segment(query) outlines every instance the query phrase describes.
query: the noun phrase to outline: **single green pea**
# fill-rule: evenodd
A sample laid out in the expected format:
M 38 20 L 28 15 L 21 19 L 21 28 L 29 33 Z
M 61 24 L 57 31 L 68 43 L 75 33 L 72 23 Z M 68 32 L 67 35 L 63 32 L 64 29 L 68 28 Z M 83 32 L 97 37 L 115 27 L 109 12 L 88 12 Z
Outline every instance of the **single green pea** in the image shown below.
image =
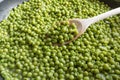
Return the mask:
M 72 80 L 74 80 L 74 76 L 73 75 L 69 75 L 69 79 Z
M 83 80 L 90 80 L 89 77 L 84 77 Z
M 31 77 L 32 75 L 32 73 L 30 71 L 28 74 L 27 72 L 27 77 Z
M 94 73 L 96 74 L 99 73 L 99 69 L 94 69 Z
M 88 72 L 86 70 L 83 74 L 86 76 L 88 76 Z
M 109 64 L 104 64 L 103 67 L 105 70 L 110 70 Z
M 54 77 L 58 77 L 59 76 L 58 73 L 54 73 Z

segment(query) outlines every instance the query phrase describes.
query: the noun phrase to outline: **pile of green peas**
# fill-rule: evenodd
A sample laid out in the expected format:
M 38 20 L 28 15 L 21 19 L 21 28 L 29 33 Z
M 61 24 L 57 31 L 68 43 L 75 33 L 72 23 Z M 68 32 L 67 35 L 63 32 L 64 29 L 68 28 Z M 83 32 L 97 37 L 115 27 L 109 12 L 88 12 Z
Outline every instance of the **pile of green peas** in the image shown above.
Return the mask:
M 62 45 L 66 42 L 71 40 L 76 36 L 78 35 L 78 31 L 76 25 L 73 23 L 68 22 L 70 21 L 60 21 L 62 22 L 57 22 L 52 25 L 52 27 L 51 27 L 46 35 L 46 39 L 45 37 L 46 41 L 51 42 L 52 42 L 53 45 L 56 44 Z
M 120 15 L 117 15 L 98 22 L 95 24 L 91 25 L 83 35 L 76 40 L 70 43 L 70 44 L 59 46 L 53 46 L 54 40 L 56 40 L 56 38 L 51 41 L 50 40 L 46 38 L 46 34 L 53 33 L 50 28 L 56 28 L 52 26 L 54 22 L 66 21 L 73 18 L 87 18 L 92 17 L 107 11 L 110 10 L 110 7 L 103 3 L 98 0 L 30 0 L 27 2 L 25 2 L 12 10 L 10 13 L 9 17 L 1 22 L 0 23 L 0 75 L 6 80 L 120 80 Z M 58 31 L 58 35 L 61 35 L 61 31 L 64 31 L 62 30 L 61 29 L 59 33 Z M 68 36 L 63 39 L 65 39 L 71 36 Z M 58 40 L 60 37 L 58 36 Z

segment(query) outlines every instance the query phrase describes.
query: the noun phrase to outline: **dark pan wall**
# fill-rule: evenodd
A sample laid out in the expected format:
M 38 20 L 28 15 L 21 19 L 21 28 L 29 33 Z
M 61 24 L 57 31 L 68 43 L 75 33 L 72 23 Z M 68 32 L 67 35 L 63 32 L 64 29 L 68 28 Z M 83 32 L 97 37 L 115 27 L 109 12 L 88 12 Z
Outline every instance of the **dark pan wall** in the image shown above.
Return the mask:
M 109 5 L 111 8 L 115 8 L 120 7 L 120 0 L 100 0 L 100 1 L 105 3 Z

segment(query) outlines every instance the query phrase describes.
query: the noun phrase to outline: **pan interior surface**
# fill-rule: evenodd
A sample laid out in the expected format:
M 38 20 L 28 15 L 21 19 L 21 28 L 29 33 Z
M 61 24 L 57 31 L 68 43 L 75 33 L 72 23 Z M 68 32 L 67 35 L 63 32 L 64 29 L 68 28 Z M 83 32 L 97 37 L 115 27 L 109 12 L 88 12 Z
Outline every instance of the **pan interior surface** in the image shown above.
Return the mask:
M 115 8 L 120 7 L 120 0 L 101 0 L 99 1 L 106 3 L 104 4 L 108 4 L 111 8 Z

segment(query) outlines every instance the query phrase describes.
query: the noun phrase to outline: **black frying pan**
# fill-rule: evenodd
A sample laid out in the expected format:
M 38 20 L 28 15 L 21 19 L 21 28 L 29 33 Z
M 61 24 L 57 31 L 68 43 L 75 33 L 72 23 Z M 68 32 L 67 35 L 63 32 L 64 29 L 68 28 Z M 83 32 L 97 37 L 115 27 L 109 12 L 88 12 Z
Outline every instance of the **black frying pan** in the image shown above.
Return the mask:
M 104 3 L 109 5 L 111 8 L 115 8 L 120 7 L 120 0 L 100 0 L 98 1 L 104 2 Z
M 111 8 L 115 8 L 120 7 L 120 0 L 101 0 L 99 1 L 106 3 L 104 4 L 108 4 Z M 0 76 L 0 80 L 3 80 L 2 76 Z

